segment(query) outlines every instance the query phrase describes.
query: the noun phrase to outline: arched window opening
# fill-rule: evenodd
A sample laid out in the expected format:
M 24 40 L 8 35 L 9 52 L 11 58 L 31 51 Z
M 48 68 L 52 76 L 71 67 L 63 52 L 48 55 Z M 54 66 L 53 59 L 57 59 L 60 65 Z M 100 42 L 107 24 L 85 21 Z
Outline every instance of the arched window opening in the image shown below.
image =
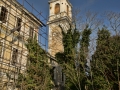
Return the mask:
M 60 13 L 60 4 L 58 2 L 55 6 L 55 14 L 56 14 Z
M 67 4 L 67 15 L 69 15 L 69 6 Z

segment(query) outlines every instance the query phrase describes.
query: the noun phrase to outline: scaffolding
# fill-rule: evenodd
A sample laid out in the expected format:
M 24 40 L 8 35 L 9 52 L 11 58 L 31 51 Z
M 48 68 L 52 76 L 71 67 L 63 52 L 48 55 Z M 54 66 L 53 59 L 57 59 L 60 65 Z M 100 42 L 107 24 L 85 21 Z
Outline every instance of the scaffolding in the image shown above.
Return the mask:
M 16 0 L 0 0 L 0 90 L 14 90 L 16 86 L 16 82 L 18 78 L 18 74 L 20 73 L 24 73 L 26 68 L 27 59 L 28 51 L 25 45 L 27 43 L 27 39 L 30 38 L 34 38 L 36 34 L 37 38 L 37 41 L 42 48 L 46 51 L 47 51 L 47 41 L 48 43 L 47 36 L 47 28 L 46 28 L 44 23 L 42 22 L 47 21 L 44 17 L 43 17 L 41 13 L 36 10 L 27 0 L 23 0 L 23 4 L 18 3 Z M 27 10 L 24 6 L 24 4 L 27 4 L 27 6 L 31 7 L 31 11 Z M 34 13 L 37 15 L 36 17 L 34 14 Z M 48 55 L 49 57 L 51 56 L 49 55 Z M 45 20 L 43 21 L 40 20 Z

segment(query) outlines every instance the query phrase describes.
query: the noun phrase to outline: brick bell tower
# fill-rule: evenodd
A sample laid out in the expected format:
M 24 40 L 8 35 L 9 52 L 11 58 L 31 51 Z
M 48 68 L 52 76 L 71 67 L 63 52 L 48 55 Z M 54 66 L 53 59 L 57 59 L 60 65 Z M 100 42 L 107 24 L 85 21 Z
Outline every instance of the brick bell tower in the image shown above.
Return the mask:
M 57 52 L 63 52 L 64 50 L 62 42 L 62 38 L 61 27 L 60 29 L 59 25 L 63 28 L 66 33 L 67 31 L 68 30 L 70 26 L 69 27 L 69 23 L 71 23 L 72 19 L 72 6 L 70 2 L 68 1 L 70 0 L 49 0 L 49 19 L 47 23 L 49 27 L 49 31 L 48 46 L 48 52 L 54 57 Z

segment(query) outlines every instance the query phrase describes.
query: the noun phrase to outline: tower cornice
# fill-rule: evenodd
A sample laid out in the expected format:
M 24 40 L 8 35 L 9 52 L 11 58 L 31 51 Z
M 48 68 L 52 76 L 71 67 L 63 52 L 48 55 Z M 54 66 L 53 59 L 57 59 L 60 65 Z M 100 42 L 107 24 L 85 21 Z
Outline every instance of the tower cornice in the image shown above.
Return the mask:
M 62 20 L 67 20 L 69 22 L 73 21 L 72 20 L 70 17 L 66 15 L 68 13 L 64 12 L 62 12 L 56 15 L 53 15 L 49 17 L 49 22 L 48 20 L 47 24 L 58 22 Z
M 49 2 L 49 3 L 58 1 L 60 0 L 51 0 L 47 2 Z
M 56 2 L 57 1 L 61 1 L 59 0 L 50 0 L 49 3 Z M 71 3 L 70 4 L 69 0 L 66 0 L 68 4 L 72 7 L 73 7 Z
M 66 0 L 71 7 L 73 7 L 71 3 L 70 4 L 69 0 Z

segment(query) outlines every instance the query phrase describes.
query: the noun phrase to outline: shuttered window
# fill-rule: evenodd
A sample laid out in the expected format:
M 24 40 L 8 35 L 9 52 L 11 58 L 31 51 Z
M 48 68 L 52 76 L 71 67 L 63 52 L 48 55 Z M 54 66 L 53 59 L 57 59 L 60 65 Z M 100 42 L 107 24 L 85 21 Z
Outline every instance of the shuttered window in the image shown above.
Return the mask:
M 60 13 L 60 4 L 58 2 L 55 6 L 55 14 L 56 14 Z
M 30 29 L 29 34 L 29 35 L 32 39 L 33 37 L 34 28 L 32 27 L 30 27 L 29 31 Z
M 14 48 L 13 47 L 12 59 L 12 63 L 11 61 L 12 65 L 15 65 L 17 63 L 18 53 L 18 49 Z
M 4 24 L 6 22 L 7 18 L 8 10 L 3 6 L 1 6 L 0 9 L 0 22 L 1 20 Z
M 67 15 L 69 15 L 69 6 L 67 4 Z
M 21 19 L 17 17 L 17 21 L 16 26 L 18 28 L 17 31 L 19 32 L 21 29 L 21 24 L 22 20 Z
M 0 42 L 0 60 L 2 58 L 2 54 L 3 50 L 2 51 L 3 46 L 3 42 Z

